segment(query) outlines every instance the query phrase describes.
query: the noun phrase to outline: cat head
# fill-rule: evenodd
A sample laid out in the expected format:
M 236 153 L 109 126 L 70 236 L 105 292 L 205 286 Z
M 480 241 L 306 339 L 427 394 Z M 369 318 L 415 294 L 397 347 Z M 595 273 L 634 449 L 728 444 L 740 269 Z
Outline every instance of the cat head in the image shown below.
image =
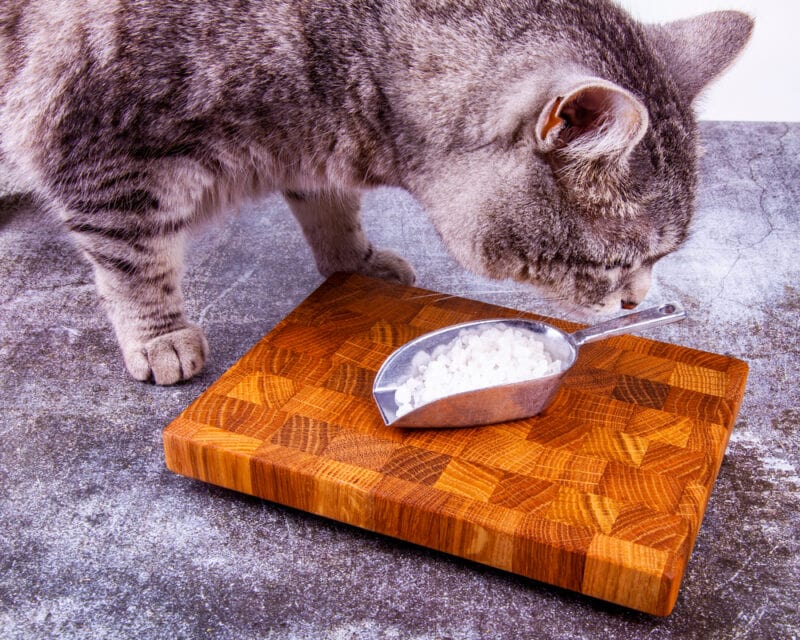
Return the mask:
M 697 179 L 697 136 L 692 103 L 700 91 L 732 62 L 749 38 L 753 20 L 739 12 L 719 12 L 675 23 L 644 27 L 629 20 L 622 51 L 597 53 L 577 45 L 578 54 L 569 61 L 536 59 L 535 69 L 515 61 L 508 75 L 498 69 L 493 97 L 479 126 L 463 126 L 462 144 L 451 144 L 445 153 L 432 152 L 425 177 L 417 191 L 447 246 L 465 267 L 493 278 L 512 278 L 542 287 L 564 308 L 579 315 L 606 314 L 637 305 L 648 291 L 654 262 L 678 248 L 688 234 L 693 211 Z

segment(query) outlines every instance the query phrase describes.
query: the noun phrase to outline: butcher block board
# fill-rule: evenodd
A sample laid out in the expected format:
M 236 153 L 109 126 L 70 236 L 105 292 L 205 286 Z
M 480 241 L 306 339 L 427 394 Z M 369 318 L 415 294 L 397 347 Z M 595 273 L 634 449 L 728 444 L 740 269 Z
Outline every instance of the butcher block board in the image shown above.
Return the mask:
M 649 613 L 667 616 L 673 606 L 744 392 L 748 366 L 737 359 L 625 335 L 584 346 L 550 408 L 538 417 L 489 426 L 461 429 L 399 429 L 386 427 L 370 394 L 375 374 L 388 354 L 417 335 L 455 323 L 493 317 L 541 317 L 483 303 L 358 276 L 337 274 L 327 280 L 170 424 L 163 433 L 167 466 L 177 473 L 290 506 Z M 569 331 L 578 327 L 567 322 L 544 319 Z

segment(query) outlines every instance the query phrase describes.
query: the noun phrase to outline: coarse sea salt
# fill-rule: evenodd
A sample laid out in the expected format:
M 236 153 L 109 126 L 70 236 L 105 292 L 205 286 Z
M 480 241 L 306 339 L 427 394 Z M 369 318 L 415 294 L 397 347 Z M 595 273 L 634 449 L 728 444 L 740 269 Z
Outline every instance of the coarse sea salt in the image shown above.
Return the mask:
M 431 353 L 421 350 L 412 357 L 410 376 L 395 390 L 396 417 L 400 417 L 423 405 L 453 394 L 489 387 L 526 381 L 560 372 L 562 367 L 561 361 L 553 359 L 535 333 L 526 329 L 500 324 L 461 330 L 455 339 L 436 347 Z

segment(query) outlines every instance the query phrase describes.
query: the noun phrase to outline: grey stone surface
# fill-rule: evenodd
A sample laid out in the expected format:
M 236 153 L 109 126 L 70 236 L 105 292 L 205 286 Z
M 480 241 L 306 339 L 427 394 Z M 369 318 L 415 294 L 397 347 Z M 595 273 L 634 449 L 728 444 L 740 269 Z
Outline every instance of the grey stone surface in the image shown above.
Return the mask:
M 670 618 L 655 618 L 172 474 L 165 468 L 160 434 L 165 425 L 322 281 L 283 201 L 272 197 L 198 236 L 187 268 L 186 295 L 189 312 L 207 328 L 213 359 L 199 379 L 171 388 L 157 388 L 128 379 L 107 322 L 97 305 L 90 272 L 58 225 L 23 197 L 0 202 L 0 638 L 107 638 L 554 639 L 605 638 L 792 639 L 800 635 L 800 543 L 798 336 L 800 328 L 800 125 L 706 123 L 701 195 L 693 235 L 683 249 L 659 263 L 650 301 L 678 298 L 690 309 L 690 320 L 647 333 L 650 337 L 744 358 L 752 366 L 747 393 L 674 610 Z M 400 249 L 416 266 L 422 287 L 544 313 L 553 312 L 523 286 L 486 281 L 466 274 L 449 258 L 418 206 L 399 190 L 378 190 L 365 198 L 365 222 L 377 242 Z

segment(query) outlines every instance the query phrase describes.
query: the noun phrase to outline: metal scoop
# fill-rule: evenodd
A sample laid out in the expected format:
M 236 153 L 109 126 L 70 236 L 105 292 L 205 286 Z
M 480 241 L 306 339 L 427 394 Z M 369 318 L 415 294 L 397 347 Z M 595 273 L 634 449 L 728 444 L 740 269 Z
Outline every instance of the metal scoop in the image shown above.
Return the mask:
M 420 336 L 400 347 L 389 356 L 378 371 L 373 387 L 373 395 L 386 426 L 441 428 L 474 426 L 508 421 L 533 416 L 544 410 L 554 397 L 564 376 L 577 359 L 580 345 L 609 337 L 680 320 L 686 317 L 686 311 L 676 303 L 669 303 L 660 306 L 612 319 L 572 333 L 567 333 L 546 323 L 523 319 L 490 319 L 458 324 Z M 421 351 L 432 352 L 437 346 L 451 343 L 463 329 L 480 328 L 498 324 L 508 327 L 518 327 L 533 332 L 553 359 L 561 361 L 561 370 L 557 373 L 515 383 L 491 386 L 455 393 L 420 406 L 398 417 L 395 391 L 413 374 L 412 359 Z

